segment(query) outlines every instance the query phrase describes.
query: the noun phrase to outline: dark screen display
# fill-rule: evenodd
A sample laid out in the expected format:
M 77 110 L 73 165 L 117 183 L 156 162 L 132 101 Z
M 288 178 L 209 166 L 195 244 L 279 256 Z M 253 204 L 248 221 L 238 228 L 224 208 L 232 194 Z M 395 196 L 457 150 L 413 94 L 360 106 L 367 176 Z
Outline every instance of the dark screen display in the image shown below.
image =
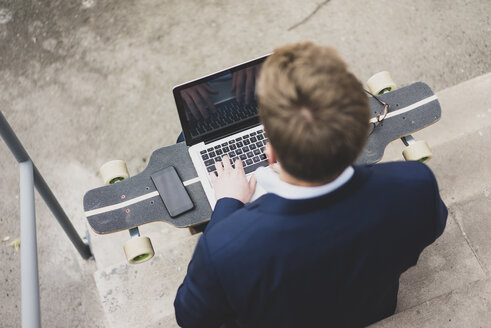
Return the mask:
M 215 75 L 191 86 L 180 90 L 180 98 L 185 115 L 181 115 L 181 121 L 184 117 L 190 136 L 194 139 L 198 139 L 202 137 L 255 118 L 257 118 L 257 100 L 255 91 L 257 78 L 264 58 L 253 65 L 241 65 L 246 67 L 233 68 Z

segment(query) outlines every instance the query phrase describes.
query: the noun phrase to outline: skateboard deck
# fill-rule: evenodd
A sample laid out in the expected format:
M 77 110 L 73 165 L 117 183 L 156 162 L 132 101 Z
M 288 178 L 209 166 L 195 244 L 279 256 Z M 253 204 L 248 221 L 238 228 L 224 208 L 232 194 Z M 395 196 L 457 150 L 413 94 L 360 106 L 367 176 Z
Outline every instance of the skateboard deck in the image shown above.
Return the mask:
M 195 226 L 209 221 L 212 211 L 191 160 L 187 147 L 184 143 L 181 143 L 158 149 L 151 155 L 147 168 L 139 174 L 114 184 L 93 189 L 86 193 L 83 200 L 85 214 L 92 229 L 99 234 L 105 234 L 133 228 L 148 223 L 156 221 L 163 221 L 182 228 Z M 383 121 L 378 123 L 369 136 L 367 144 L 362 153 L 357 160 L 355 164 L 374 164 L 382 158 L 386 146 L 392 141 L 420 130 L 438 121 L 441 116 L 441 108 L 437 98 L 429 86 L 419 82 L 376 97 L 389 105 L 389 110 Z M 174 166 L 194 205 L 193 209 L 174 218 L 171 218 L 150 176 L 170 166 Z M 376 121 L 376 117 L 383 112 L 383 105 L 371 96 L 370 105 L 372 113 L 372 122 Z

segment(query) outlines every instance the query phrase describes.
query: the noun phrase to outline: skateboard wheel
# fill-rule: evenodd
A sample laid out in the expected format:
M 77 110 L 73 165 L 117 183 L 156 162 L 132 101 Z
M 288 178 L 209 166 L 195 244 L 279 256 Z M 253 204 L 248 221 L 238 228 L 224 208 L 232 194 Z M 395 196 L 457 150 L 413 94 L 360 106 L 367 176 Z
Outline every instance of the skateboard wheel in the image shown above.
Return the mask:
M 129 178 L 129 173 L 125 162 L 121 160 L 113 160 L 102 165 L 100 169 L 100 173 L 104 183 L 104 185 L 108 185 Z
M 154 255 L 154 250 L 150 238 L 146 237 L 133 237 L 123 245 L 123 247 L 127 260 L 131 264 L 137 264 L 145 262 L 151 259 Z
M 430 149 L 427 143 L 423 140 L 419 140 L 405 148 L 402 153 L 406 161 L 414 160 L 417 161 L 423 162 L 427 161 L 432 158 L 432 154 Z
M 368 79 L 366 83 L 369 90 L 372 94 L 379 95 L 393 90 L 397 87 L 394 81 L 391 76 L 390 72 L 386 71 L 382 71 L 375 74 Z

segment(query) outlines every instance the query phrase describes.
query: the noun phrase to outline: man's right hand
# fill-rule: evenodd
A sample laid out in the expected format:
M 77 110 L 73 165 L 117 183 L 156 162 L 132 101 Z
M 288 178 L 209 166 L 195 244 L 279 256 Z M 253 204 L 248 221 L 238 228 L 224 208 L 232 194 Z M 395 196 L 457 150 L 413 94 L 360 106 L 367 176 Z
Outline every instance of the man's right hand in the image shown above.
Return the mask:
M 214 191 L 216 200 L 223 198 L 233 198 L 247 204 L 251 199 L 254 193 L 256 186 L 256 179 L 254 175 L 248 181 L 243 168 L 242 162 L 239 158 L 235 163 L 235 168 L 232 167 L 229 156 L 223 156 L 222 161 L 215 162 L 216 170 L 216 175 L 213 171 L 210 176 Z

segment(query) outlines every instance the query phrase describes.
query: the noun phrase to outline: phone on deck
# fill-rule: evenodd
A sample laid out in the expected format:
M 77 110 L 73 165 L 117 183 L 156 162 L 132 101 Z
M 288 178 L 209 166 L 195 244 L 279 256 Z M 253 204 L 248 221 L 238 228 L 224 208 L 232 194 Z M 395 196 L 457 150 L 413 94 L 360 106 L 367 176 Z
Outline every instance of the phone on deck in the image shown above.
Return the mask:
M 187 192 L 174 167 L 170 166 L 152 175 L 151 178 L 161 197 L 171 217 L 175 217 L 193 208 L 194 205 Z

